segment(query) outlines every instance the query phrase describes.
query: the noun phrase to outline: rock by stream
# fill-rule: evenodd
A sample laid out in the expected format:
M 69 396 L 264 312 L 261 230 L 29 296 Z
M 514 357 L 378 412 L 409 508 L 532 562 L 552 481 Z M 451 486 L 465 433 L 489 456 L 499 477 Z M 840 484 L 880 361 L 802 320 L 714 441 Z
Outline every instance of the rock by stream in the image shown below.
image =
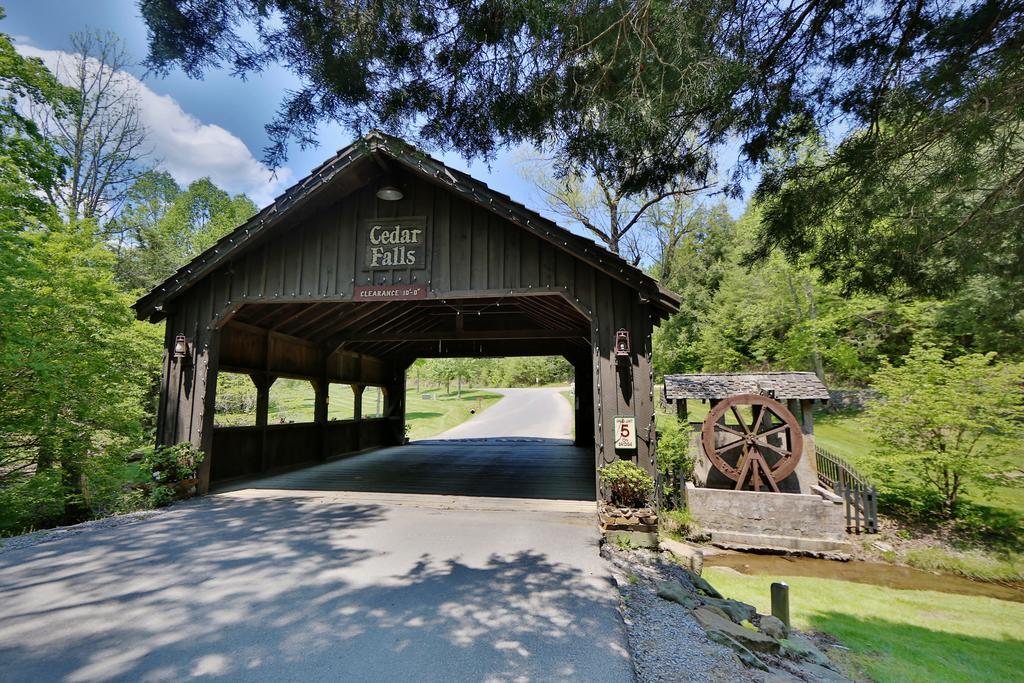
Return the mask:
M 605 543 L 601 553 L 612 565 L 614 579 L 620 594 L 620 608 L 626 626 L 637 677 L 641 683 L 659 681 L 847 681 L 809 636 L 790 631 L 777 618 L 758 614 L 752 606 L 722 597 L 703 579 L 660 552 L 640 549 L 628 549 Z

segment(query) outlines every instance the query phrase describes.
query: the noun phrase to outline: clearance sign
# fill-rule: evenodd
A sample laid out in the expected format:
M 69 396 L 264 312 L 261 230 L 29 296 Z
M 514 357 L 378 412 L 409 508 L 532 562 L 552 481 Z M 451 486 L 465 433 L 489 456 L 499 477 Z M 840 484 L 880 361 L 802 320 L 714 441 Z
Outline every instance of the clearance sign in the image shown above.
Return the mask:
M 364 268 L 368 270 L 389 269 L 421 269 L 426 267 L 427 229 L 425 216 L 387 219 L 371 219 L 364 221 L 363 229 L 364 251 Z

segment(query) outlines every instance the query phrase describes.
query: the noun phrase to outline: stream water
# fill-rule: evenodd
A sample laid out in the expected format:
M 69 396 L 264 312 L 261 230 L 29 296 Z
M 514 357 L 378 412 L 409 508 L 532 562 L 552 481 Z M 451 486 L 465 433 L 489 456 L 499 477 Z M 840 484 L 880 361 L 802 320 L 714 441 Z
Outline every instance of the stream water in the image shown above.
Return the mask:
M 1024 583 L 993 583 L 974 581 L 963 577 L 947 574 L 936 574 L 907 567 L 859 561 L 841 562 L 819 559 L 730 552 L 705 556 L 705 566 L 728 567 L 747 575 L 796 576 L 814 577 L 884 586 L 897 589 L 926 590 L 967 595 L 976 595 L 1017 602 L 1024 602 Z

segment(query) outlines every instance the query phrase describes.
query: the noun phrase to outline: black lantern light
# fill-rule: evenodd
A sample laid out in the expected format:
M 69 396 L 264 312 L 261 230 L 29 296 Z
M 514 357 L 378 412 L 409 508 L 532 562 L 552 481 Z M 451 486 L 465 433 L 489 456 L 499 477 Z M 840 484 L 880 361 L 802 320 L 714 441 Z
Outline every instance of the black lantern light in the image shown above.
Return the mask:
M 621 329 L 616 332 L 615 349 L 615 355 L 617 359 L 628 359 L 631 353 L 629 333 L 626 329 Z
M 172 355 L 175 360 L 184 359 L 188 354 L 188 350 L 189 346 L 188 341 L 184 334 L 178 334 L 175 338 Z

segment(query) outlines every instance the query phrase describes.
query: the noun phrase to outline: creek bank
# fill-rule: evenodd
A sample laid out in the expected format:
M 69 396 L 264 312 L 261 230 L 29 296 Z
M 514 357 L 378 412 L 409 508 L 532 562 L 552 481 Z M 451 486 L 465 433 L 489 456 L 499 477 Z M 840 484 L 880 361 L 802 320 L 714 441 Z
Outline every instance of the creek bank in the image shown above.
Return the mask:
M 903 590 L 924 590 L 965 595 L 990 597 L 1015 602 L 1024 602 L 1024 588 L 1022 584 L 982 582 L 951 574 L 928 572 L 904 566 L 885 563 L 856 560 L 844 562 L 790 556 L 733 552 L 706 553 L 703 560 L 705 566 L 723 567 L 748 575 L 764 575 L 776 577 L 799 576 L 829 579 L 881 586 Z
M 753 606 L 723 597 L 706 581 L 672 559 L 670 554 L 651 550 L 624 548 L 606 542 L 600 551 L 612 566 L 612 575 L 620 593 L 620 607 L 626 627 L 637 678 L 642 683 L 650 681 L 795 681 L 848 680 L 825 653 L 831 645 L 820 636 L 792 631 L 774 617 L 758 614 Z

